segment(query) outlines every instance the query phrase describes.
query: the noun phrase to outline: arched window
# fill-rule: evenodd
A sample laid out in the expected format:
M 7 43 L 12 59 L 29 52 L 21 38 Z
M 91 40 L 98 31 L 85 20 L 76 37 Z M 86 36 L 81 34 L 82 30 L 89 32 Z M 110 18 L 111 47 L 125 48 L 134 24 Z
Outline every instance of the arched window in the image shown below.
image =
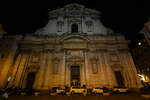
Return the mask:
M 78 24 L 72 24 L 71 28 L 72 32 L 73 33 L 78 32 Z

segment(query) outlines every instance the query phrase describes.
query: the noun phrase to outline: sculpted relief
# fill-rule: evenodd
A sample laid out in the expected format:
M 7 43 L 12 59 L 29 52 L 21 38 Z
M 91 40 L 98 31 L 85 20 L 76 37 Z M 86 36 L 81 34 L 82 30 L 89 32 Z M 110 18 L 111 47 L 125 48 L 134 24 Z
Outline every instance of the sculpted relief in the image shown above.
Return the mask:
M 72 60 L 70 59 L 74 60 L 78 60 L 76 61 L 83 59 L 84 55 L 82 50 L 72 51 L 73 50 L 68 50 L 66 53 L 66 59 L 68 60 Z

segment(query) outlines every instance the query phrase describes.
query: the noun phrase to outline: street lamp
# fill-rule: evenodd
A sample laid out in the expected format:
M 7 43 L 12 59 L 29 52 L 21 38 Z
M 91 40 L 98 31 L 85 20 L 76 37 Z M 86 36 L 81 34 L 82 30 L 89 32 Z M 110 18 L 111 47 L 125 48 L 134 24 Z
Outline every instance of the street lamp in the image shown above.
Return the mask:
M 140 41 L 138 44 L 139 46 L 143 44 L 141 43 Z

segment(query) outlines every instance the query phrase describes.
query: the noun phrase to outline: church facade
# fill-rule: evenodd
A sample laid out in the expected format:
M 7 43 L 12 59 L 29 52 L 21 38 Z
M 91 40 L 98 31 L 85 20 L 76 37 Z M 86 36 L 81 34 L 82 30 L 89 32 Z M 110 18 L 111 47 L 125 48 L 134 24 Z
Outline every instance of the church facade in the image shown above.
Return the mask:
M 2 45 L 0 48 L 0 67 L 1 65 L 0 74 L 0 87 L 3 87 L 7 85 L 10 87 L 29 88 L 33 88 L 39 90 L 46 90 L 50 89 L 54 87 L 77 86 L 86 86 L 87 88 L 100 87 L 106 87 L 111 88 L 115 86 L 133 88 L 137 88 L 141 87 L 140 81 L 137 75 L 136 69 L 129 50 L 128 45 L 130 41 L 125 39 L 123 35 L 119 33 L 116 33 L 110 29 L 105 27 L 100 20 L 101 13 L 98 11 L 86 8 L 85 6 L 77 4 L 71 4 L 64 6 L 64 8 L 57 9 L 49 12 L 49 19 L 48 24 L 44 27 L 38 30 L 33 34 L 29 34 L 25 36 L 17 35 L 15 36 L 5 35 L 0 38 L 0 42 Z

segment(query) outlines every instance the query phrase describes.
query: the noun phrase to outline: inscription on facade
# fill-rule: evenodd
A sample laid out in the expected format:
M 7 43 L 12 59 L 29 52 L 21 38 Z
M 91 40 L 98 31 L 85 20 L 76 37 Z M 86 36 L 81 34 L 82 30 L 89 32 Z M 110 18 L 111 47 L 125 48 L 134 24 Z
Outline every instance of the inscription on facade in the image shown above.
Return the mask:
M 69 49 L 83 49 L 87 48 L 87 44 L 86 43 L 74 42 L 76 43 L 69 42 L 71 43 L 64 43 L 63 46 L 64 48 Z

